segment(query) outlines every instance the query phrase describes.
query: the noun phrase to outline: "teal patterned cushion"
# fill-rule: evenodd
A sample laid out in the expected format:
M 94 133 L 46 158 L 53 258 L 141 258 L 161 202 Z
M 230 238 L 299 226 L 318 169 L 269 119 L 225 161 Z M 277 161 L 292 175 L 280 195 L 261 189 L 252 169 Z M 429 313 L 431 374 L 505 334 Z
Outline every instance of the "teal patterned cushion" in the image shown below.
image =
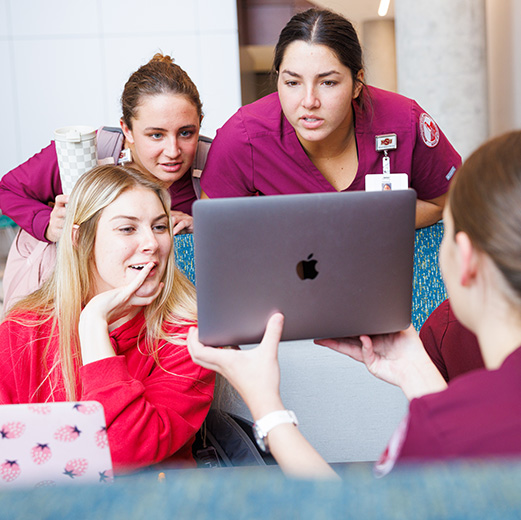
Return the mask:
M 195 274 L 194 253 L 193 234 L 182 234 L 180 235 L 176 235 L 174 241 L 176 263 L 179 268 L 189 279 L 195 285 Z
M 439 247 L 443 236 L 443 223 L 438 223 L 432 226 L 417 230 L 415 234 L 415 246 L 412 307 L 412 322 L 418 332 L 431 312 L 447 297 L 439 267 L 438 258 Z M 195 269 L 193 251 L 193 234 L 183 234 L 175 236 L 175 252 L 177 265 L 195 285 Z
M 439 249 L 443 235 L 443 225 L 441 222 L 428 227 L 416 230 L 413 276 L 412 322 L 418 332 L 430 313 L 447 297 L 445 287 L 440 271 L 438 257 Z

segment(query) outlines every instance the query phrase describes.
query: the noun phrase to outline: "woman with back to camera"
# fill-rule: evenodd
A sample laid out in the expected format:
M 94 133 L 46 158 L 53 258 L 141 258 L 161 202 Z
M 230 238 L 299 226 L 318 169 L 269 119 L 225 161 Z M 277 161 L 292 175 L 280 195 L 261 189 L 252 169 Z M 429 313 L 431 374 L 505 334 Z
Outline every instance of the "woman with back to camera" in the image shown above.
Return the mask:
M 448 203 L 444 210 L 445 233 L 440 251 L 440 264 L 453 311 L 460 322 L 476 335 L 486 368 L 466 373 L 447 383 L 430 359 L 413 327 L 399 333 L 369 337 L 317 340 L 316 342 L 365 363 L 370 372 L 381 379 L 401 387 L 410 402 L 409 412 L 394 434 L 376 467 L 378 474 L 387 474 L 396 463 L 436 461 L 463 458 L 510 458 L 521 456 L 521 205 L 521 130 L 491 140 L 473 153 L 460 169 L 449 191 Z M 188 344 L 191 355 L 196 362 L 225 376 L 242 396 L 273 455 L 288 474 L 311 477 L 332 477 L 336 474 L 304 438 L 294 424 L 295 418 L 285 410 L 279 391 L 280 376 L 277 350 L 283 326 L 283 316 L 277 313 L 269 321 L 260 347 L 244 352 L 206 347 L 198 342 L 196 329 L 189 330 Z
M 158 54 L 132 74 L 125 85 L 121 98 L 122 113 L 121 128 L 102 127 L 97 133 L 97 150 L 99 163 L 118 163 L 133 166 L 145 174 L 154 176 L 170 193 L 172 202 L 174 233 L 192 229 L 191 207 L 196 198 L 198 179 L 193 179 L 193 172 L 203 168 L 209 146 L 209 139 L 198 136 L 202 119 L 202 105 L 197 88 L 185 71 L 168 57 Z M 4 278 L 4 306 L 36 289 L 51 271 L 55 260 L 55 244 L 59 239 L 64 223 L 68 194 L 63 194 L 55 146 L 54 142 L 30 159 L 2 177 L 0 181 L 0 209 L 23 229 L 11 248 Z
M 277 80 L 277 92 L 239 109 L 217 133 L 201 178 L 203 193 L 210 198 L 240 196 L 365 190 L 365 174 L 383 174 L 385 151 L 376 151 L 376 136 L 391 135 L 388 153 L 390 173 L 406 173 L 411 186 L 418 194 L 416 228 L 436 223 L 441 217 L 450 180 L 462 160 L 429 115 L 414 101 L 393 93 L 365 85 L 361 47 L 355 30 L 350 22 L 340 15 L 327 10 L 311 9 L 294 16 L 282 30 L 275 50 L 273 70 Z
M 69 198 L 67 212 L 57 251 L 57 264 L 50 278 L 35 292 L 15 304 L 0 327 L 0 404 L 35 403 L 53 401 L 99 401 L 104 407 L 112 459 L 116 470 L 132 469 L 165 461 L 178 465 L 195 465 L 191 450 L 194 437 L 205 418 L 213 397 L 214 373 L 195 365 L 186 349 L 186 333 L 196 320 L 195 288 L 175 267 L 168 192 L 149 177 L 132 168 L 107 165 L 96 167 L 81 177 Z

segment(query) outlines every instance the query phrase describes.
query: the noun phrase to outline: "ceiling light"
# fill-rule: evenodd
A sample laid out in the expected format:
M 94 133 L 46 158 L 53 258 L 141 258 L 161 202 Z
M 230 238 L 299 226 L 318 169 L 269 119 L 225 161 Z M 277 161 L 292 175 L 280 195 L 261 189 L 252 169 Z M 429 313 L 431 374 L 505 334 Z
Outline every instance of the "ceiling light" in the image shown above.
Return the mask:
M 387 13 L 389 8 L 390 0 L 380 0 L 380 4 L 378 10 L 378 15 L 382 17 L 386 16 Z

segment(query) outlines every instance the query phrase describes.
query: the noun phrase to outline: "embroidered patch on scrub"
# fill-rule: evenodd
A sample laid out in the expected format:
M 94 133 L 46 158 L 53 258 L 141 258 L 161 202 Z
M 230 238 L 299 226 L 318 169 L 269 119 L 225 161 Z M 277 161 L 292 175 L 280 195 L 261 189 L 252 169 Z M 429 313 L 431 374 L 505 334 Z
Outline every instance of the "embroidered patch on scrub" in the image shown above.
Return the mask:
M 419 126 L 421 135 L 424 142 L 428 147 L 435 147 L 439 142 L 440 136 L 440 132 L 434 120 L 425 112 L 420 115 L 419 120 Z

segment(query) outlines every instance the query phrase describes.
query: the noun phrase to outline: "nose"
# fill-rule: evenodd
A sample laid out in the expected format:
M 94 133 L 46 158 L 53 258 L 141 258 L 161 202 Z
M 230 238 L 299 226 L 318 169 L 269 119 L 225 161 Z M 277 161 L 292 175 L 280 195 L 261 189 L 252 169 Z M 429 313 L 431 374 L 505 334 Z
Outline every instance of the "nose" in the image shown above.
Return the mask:
M 147 229 L 143 231 L 141 240 L 141 244 L 140 244 L 142 252 L 152 253 L 152 254 L 156 252 L 159 248 L 159 244 L 155 235 L 152 229 Z
M 309 109 L 318 108 L 320 105 L 320 100 L 316 94 L 314 86 L 310 86 L 306 88 L 302 102 L 303 108 Z
M 175 158 L 179 156 L 181 152 L 177 138 L 174 137 L 166 142 L 164 149 L 164 153 L 167 157 L 171 158 Z

